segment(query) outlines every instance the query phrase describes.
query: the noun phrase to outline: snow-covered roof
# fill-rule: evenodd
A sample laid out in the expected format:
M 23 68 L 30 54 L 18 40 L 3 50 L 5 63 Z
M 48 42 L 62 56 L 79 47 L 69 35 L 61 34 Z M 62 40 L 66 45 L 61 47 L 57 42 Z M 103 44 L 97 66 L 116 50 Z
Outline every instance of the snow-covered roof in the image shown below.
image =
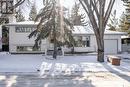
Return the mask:
M 94 34 L 93 30 L 86 26 L 74 26 L 74 29 L 73 34 Z
M 106 34 L 117 34 L 126 35 L 128 33 L 124 32 L 115 31 L 107 30 L 106 28 L 105 33 Z
M 74 29 L 73 34 L 94 34 L 93 29 L 89 26 L 74 26 Z M 6 24 L 6 26 L 10 26 L 23 25 L 36 25 L 40 22 L 28 21 L 22 21 L 24 22 L 19 22 Z M 105 32 L 105 34 L 109 34 L 122 35 L 126 35 L 127 33 L 115 31 L 111 31 L 106 29 Z
M 94 32 L 92 28 L 88 26 L 74 26 L 74 30 L 73 33 L 76 34 L 94 34 Z M 115 31 L 107 30 L 106 28 L 105 33 L 105 34 L 109 34 L 122 35 L 126 35 L 128 33 Z
M 122 39 L 126 38 L 130 38 L 130 36 L 126 35 L 128 36 L 121 36 Z
M 21 22 L 17 22 L 13 23 L 5 24 L 6 26 L 10 26 L 23 25 L 36 25 L 40 22 L 28 21 L 25 21 Z

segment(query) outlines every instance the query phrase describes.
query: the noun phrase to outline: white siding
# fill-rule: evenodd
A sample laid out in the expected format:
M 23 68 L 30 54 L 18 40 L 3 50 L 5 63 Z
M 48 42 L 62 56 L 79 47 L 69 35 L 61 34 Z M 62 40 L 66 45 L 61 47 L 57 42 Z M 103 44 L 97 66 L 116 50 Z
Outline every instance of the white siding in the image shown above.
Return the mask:
M 35 42 L 34 43 L 35 39 L 36 38 L 33 38 L 29 39 L 28 36 L 30 33 L 16 33 L 15 31 L 15 27 L 14 26 L 10 26 L 9 33 L 9 51 L 12 52 L 18 52 L 16 50 L 18 45 L 19 46 L 33 46 Z M 45 49 L 45 40 L 43 40 L 41 46 L 41 51 L 43 52 Z

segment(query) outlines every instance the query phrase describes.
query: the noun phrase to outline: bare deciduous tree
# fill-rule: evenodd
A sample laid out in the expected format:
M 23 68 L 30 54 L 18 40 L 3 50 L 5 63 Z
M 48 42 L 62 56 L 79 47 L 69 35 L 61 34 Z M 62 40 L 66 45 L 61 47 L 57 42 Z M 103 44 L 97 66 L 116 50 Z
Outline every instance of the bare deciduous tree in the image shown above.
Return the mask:
M 104 33 L 108 20 L 109 17 L 111 13 L 115 0 L 79 0 L 88 16 L 89 19 L 93 28 L 96 38 L 98 49 L 97 61 L 102 62 L 104 62 Z
M 13 9 L 15 12 L 14 8 L 15 9 L 25 2 L 26 1 L 27 4 L 31 3 L 30 2 L 30 0 L 13 0 L 15 3 L 13 6 L 12 5 L 10 9 Z M 9 21 L 8 16 L 10 15 L 8 14 L 4 14 L 0 13 L 0 25 L 3 24 L 10 22 Z M 1 10 L 1 6 L 0 8 Z M 9 0 L 7 0 L 7 1 L 8 1 Z M 13 14 L 13 13 L 12 12 L 12 14 Z

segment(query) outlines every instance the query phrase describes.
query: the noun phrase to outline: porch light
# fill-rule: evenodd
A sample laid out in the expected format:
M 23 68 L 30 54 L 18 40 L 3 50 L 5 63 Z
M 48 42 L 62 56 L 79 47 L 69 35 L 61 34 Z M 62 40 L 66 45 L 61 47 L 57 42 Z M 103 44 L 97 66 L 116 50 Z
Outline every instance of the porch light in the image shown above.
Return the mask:
M 13 12 L 13 0 L 0 0 L 0 13 L 5 14 L 12 14 Z

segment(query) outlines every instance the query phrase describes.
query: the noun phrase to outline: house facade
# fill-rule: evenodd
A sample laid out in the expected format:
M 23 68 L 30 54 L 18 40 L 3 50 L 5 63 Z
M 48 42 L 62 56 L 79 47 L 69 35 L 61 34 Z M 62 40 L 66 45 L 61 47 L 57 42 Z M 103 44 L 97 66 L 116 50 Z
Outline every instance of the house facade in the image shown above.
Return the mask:
M 35 38 L 33 38 L 29 39 L 28 36 L 32 31 L 36 29 L 37 23 L 36 24 L 32 21 L 28 21 L 30 22 L 25 22 L 13 23 L 7 24 L 7 26 L 9 29 L 9 52 L 12 53 L 40 53 L 44 52 L 46 48 L 45 49 L 46 45 L 46 40 L 43 40 L 41 46 L 40 45 L 39 49 L 35 49 L 34 51 L 33 46 L 35 42 Z
M 123 36 L 121 37 L 122 41 L 122 51 L 125 52 L 130 52 L 130 38 L 128 34 L 127 36 Z
M 35 37 L 30 39 L 29 40 L 28 35 L 34 30 L 35 30 L 38 23 L 34 23 L 33 21 L 24 21 L 26 22 L 21 22 L 6 24 L 5 26 L 9 28 L 9 51 L 12 53 L 43 53 L 49 48 L 53 48 L 53 44 L 49 43 L 48 39 L 42 40 L 42 42 L 40 46 L 39 49 L 33 49 L 33 46 L 35 42 Z M 76 45 L 74 48 L 74 51 L 77 52 L 96 52 L 97 50 L 96 39 L 93 30 L 88 27 L 80 26 L 74 26 L 74 28 L 73 35 L 75 39 L 77 44 Z M 105 33 L 104 39 L 104 43 L 105 53 L 108 54 L 115 54 L 122 51 L 121 46 L 121 36 L 124 35 L 125 35 L 125 33 L 112 31 L 106 30 Z M 71 48 L 65 47 L 64 46 L 64 51 L 67 52 L 71 51 Z
M 75 30 L 73 33 L 74 36 L 77 40 L 75 41 L 78 41 L 79 38 L 83 40 L 81 41 L 88 41 L 86 42 L 87 44 L 88 45 L 84 45 L 75 47 L 75 51 L 79 52 L 77 51 L 87 52 L 85 51 L 92 52 L 96 52 L 97 50 L 96 38 L 92 29 L 89 28 L 91 27 L 76 26 L 74 30 Z M 104 41 L 104 50 L 105 54 L 116 54 L 122 52 L 121 46 L 122 47 L 121 41 L 121 37 L 122 35 L 126 35 L 126 33 L 113 31 L 107 30 L 105 30 Z

